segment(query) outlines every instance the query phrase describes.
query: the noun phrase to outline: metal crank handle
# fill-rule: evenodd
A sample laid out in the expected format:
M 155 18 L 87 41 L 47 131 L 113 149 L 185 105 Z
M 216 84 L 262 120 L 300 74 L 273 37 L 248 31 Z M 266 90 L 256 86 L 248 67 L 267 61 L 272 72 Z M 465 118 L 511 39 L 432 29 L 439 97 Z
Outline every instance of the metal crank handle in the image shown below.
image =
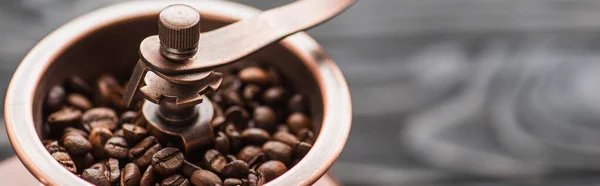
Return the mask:
M 328 20 L 337 15 L 354 3 L 356 0 L 300 0 L 284 6 L 268 10 L 252 18 L 242 20 L 212 31 L 200 34 L 200 41 L 198 45 L 198 50 L 194 57 L 188 59 L 174 64 L 160 54 L 160 42 L 157 35 L 148 37 L 142 41 L 140 48 L 141 60 L 150 68 L 165 75 L 188 74 L 212 70 L 217 67 L 222 66 L 240 59 L 268 45 L 294 33 L 311 28 Z M 177 77 L 173 77 L 176 82 Z

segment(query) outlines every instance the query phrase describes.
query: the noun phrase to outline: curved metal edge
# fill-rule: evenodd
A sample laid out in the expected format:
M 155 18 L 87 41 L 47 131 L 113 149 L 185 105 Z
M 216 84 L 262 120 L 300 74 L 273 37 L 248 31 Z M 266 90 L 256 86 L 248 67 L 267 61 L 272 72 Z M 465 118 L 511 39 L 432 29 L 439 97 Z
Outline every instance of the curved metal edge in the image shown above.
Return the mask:
M 38 136 L 34 125 L 25 125 L 33 122 L 33 104 L 34 94 L 43 72 L 57 56 L 61 51 L 51 51 L 55 48 L 63 49 L 93 31 L 115 22 L 143 15 L 157 14 L 165 5 L 176 3 L 186 3 L 194 6 L 207 16 L 225 20 L 236 21 L 225 17 L 242 19 L 256 15 L 261 11 L 254 8 L 232 2 L 220 1 L 148 1 L 144 2 L 127 2 L 106 7 L 80 17 L 68 23 L 51 33 L 33 48 L 22 61 L 12 78 L 7 92 L 5 104 L 5 117 L 7 132 L 11 143 L 20 160 L 31 173 L 45 185 L 52 185 L 57 182 L 63 185 L 92 185 L 63 169 L 56 170 L 60 165 L 45 150 Z M 301 55 L 304 61 L 313 61 L 307 64 L 312 73 L 319 79 L 318 85 L 323 92 L 324 112 L 339 112 L 340 117 L 334 118 L 329 114 L 324 116 L 324 121 L 318 138 L 313 148 L 300 162 L 283 175 L 266 185 L 310 185 L 319 179 L 335 161 L 341 152 L 350 132 L 351 114 L 350 94 L 346 82 L 337 66 L 334 62 L 325 55 L 319 45 L 305 33 L 297 33 L 281 41 L 284 46 L 289 47 L 296 53 L 315 54 L 319 55 Z M 303 48 L 295 47 L 299 42 L 303 44 Z M 311 165 L 301 163 L 311 160 Z M 48 172 L 60 172 L 59 176 Z M 339 125 L 339 123 L 348 123 L 348 125 Z M 325 146 L 332 147 L 324 149 Z M 45 160 L 33 162 L 35 160 Z

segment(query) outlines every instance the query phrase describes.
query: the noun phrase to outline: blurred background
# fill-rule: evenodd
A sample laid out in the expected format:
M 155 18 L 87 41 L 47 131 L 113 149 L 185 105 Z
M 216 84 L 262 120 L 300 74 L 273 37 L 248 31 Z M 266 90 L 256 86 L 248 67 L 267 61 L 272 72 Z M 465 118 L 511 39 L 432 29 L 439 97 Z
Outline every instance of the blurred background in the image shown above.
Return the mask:
M 487 0 L 361 0 L 344 13 L 331 21 L 309 31 L 339 65 L 349 85 L 353 101 L 353 125 L 349 139 L 342 154 L 329 172 L 344 185 L 487 185 L 566 185 L 600 185 L 600 85 L 600 2 L 593 0 L 521 0 L 517 1 Z M 7 86 L 14 71 L 25 54 L 48 33 L 77 16 L 121 0 L 1 0 L 0 8 L 0 97 L 4 98 Z M 235 0 L 264 10 L 291 2 L 291 0 Z M 0 131 L 0 157 L 4 159 L 14 155 L 4 131 Z

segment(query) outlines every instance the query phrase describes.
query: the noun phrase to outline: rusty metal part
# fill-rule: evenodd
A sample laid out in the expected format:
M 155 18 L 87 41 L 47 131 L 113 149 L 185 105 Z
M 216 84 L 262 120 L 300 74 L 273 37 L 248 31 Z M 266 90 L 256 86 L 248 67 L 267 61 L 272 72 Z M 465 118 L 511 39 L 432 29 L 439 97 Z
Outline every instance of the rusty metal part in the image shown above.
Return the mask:
M 160 139 L 165 139 L 179 147 L 186 152 L 193 151 L 199 149 L 205 149 L 212 145 L 214 138 L 212 129 L 209 123 L 211 122 L 213 114 L 213 106 L 210 101 L 206 101 L 192 107 L 198 115 L 184 123 L 186 125 L 173 125 L 172 121 L 165 121 L 159 114 L 162 113 L 158 110 L 163 108 L 163 106 L 155 104 L 149 101 L 146 101 L 143 106 L 142 111 L 148 122 L 146 129 L 147 128 L 150 134 Z
M 141 41 L 148 36 L 156 34 L 156 20 L 161 9 L 173 3 L 185 3 L 197 9 L 202 15 L 202 29 L 212 30 L 237 21 L 251 18 L 259 14 L 259 10 L 229 1 L 162 0 L 164 1 L 128 1 L 91 12 L 60 27 L 40 41 L 24 58 L 17 69 L 7 90 L 4 113 L 8 137 L 15 152 L 24 166 L 44 185 L 76 185 L 91 186 L 91 184 L 64 169 L 46 150 L 40 140 L 43 136 L 44 116 L 42 105 L 45 95 L 53 85 L 60 84 L 74 74 L 88 80 L 105 73 L 122 74 L 129 74 L 139 58 L 137 51 Z M 350 95 L 347 85 L 340 71 L 333 61 L 328 57 L 316 41 L 305 33 L 297 33 L 251 55 L 248 59 L 260 59 L 269 65 L 281 70 L 301 94 L 305 95 L 311 107 L 311 114 L 313 121 L 313 128 L 318 135 L 313 147 L 307 155 L 287 172 L 265 185 L 309 185 L 320 179 L 333 164 L 342 151 L 350 130 L 352 117 Z M 88 59 L 85 64 L 73 59 Z

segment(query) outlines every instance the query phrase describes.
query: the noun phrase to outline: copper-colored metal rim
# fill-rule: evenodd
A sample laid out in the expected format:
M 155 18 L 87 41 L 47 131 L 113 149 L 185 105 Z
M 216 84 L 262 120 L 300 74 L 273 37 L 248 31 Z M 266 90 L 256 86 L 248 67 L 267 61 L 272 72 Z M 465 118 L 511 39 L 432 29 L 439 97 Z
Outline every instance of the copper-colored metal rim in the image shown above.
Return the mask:
M 177 3 L 184 3 L 192 6 L 199 10 L 205 17 L 210 16 L 223 20 L 233 21 L 251 17 L 259 13 L 259 10 L 247 6 L 225 1 L 149 1 L 144 2 L 127 2 L 103 8 L 78 18 L 59 28 L 45 38 L 32 49 L 23 60 L 13 76 L 7 92 L 5 104 L 5 120 L 9 139 L 18 157 L 30 172 L 41 182 L 46 185 L 91 185 L 61 167 L 45 150 L 35 129 L 33 118 L 33 99 L 42 75 L 63 50 L 74 43 L 79 39 L 89 33 L 118 21 L 156 14 L 167 5 Z M 349 134 L 351 123 L 351 105 L 350 96 L 347 85 L 339 69 L 314 40 L 304 33 L 298 33 L 283 39 L 281 44 L 296 54 L 316 77 L 323 101 L 323 121 L 318 138 L 310 152 L 296 165 L 283 175 L 267 184 L 270 185 L 309 185 L 318 180 L 329 168 L 335 161 L 341 152 Z

